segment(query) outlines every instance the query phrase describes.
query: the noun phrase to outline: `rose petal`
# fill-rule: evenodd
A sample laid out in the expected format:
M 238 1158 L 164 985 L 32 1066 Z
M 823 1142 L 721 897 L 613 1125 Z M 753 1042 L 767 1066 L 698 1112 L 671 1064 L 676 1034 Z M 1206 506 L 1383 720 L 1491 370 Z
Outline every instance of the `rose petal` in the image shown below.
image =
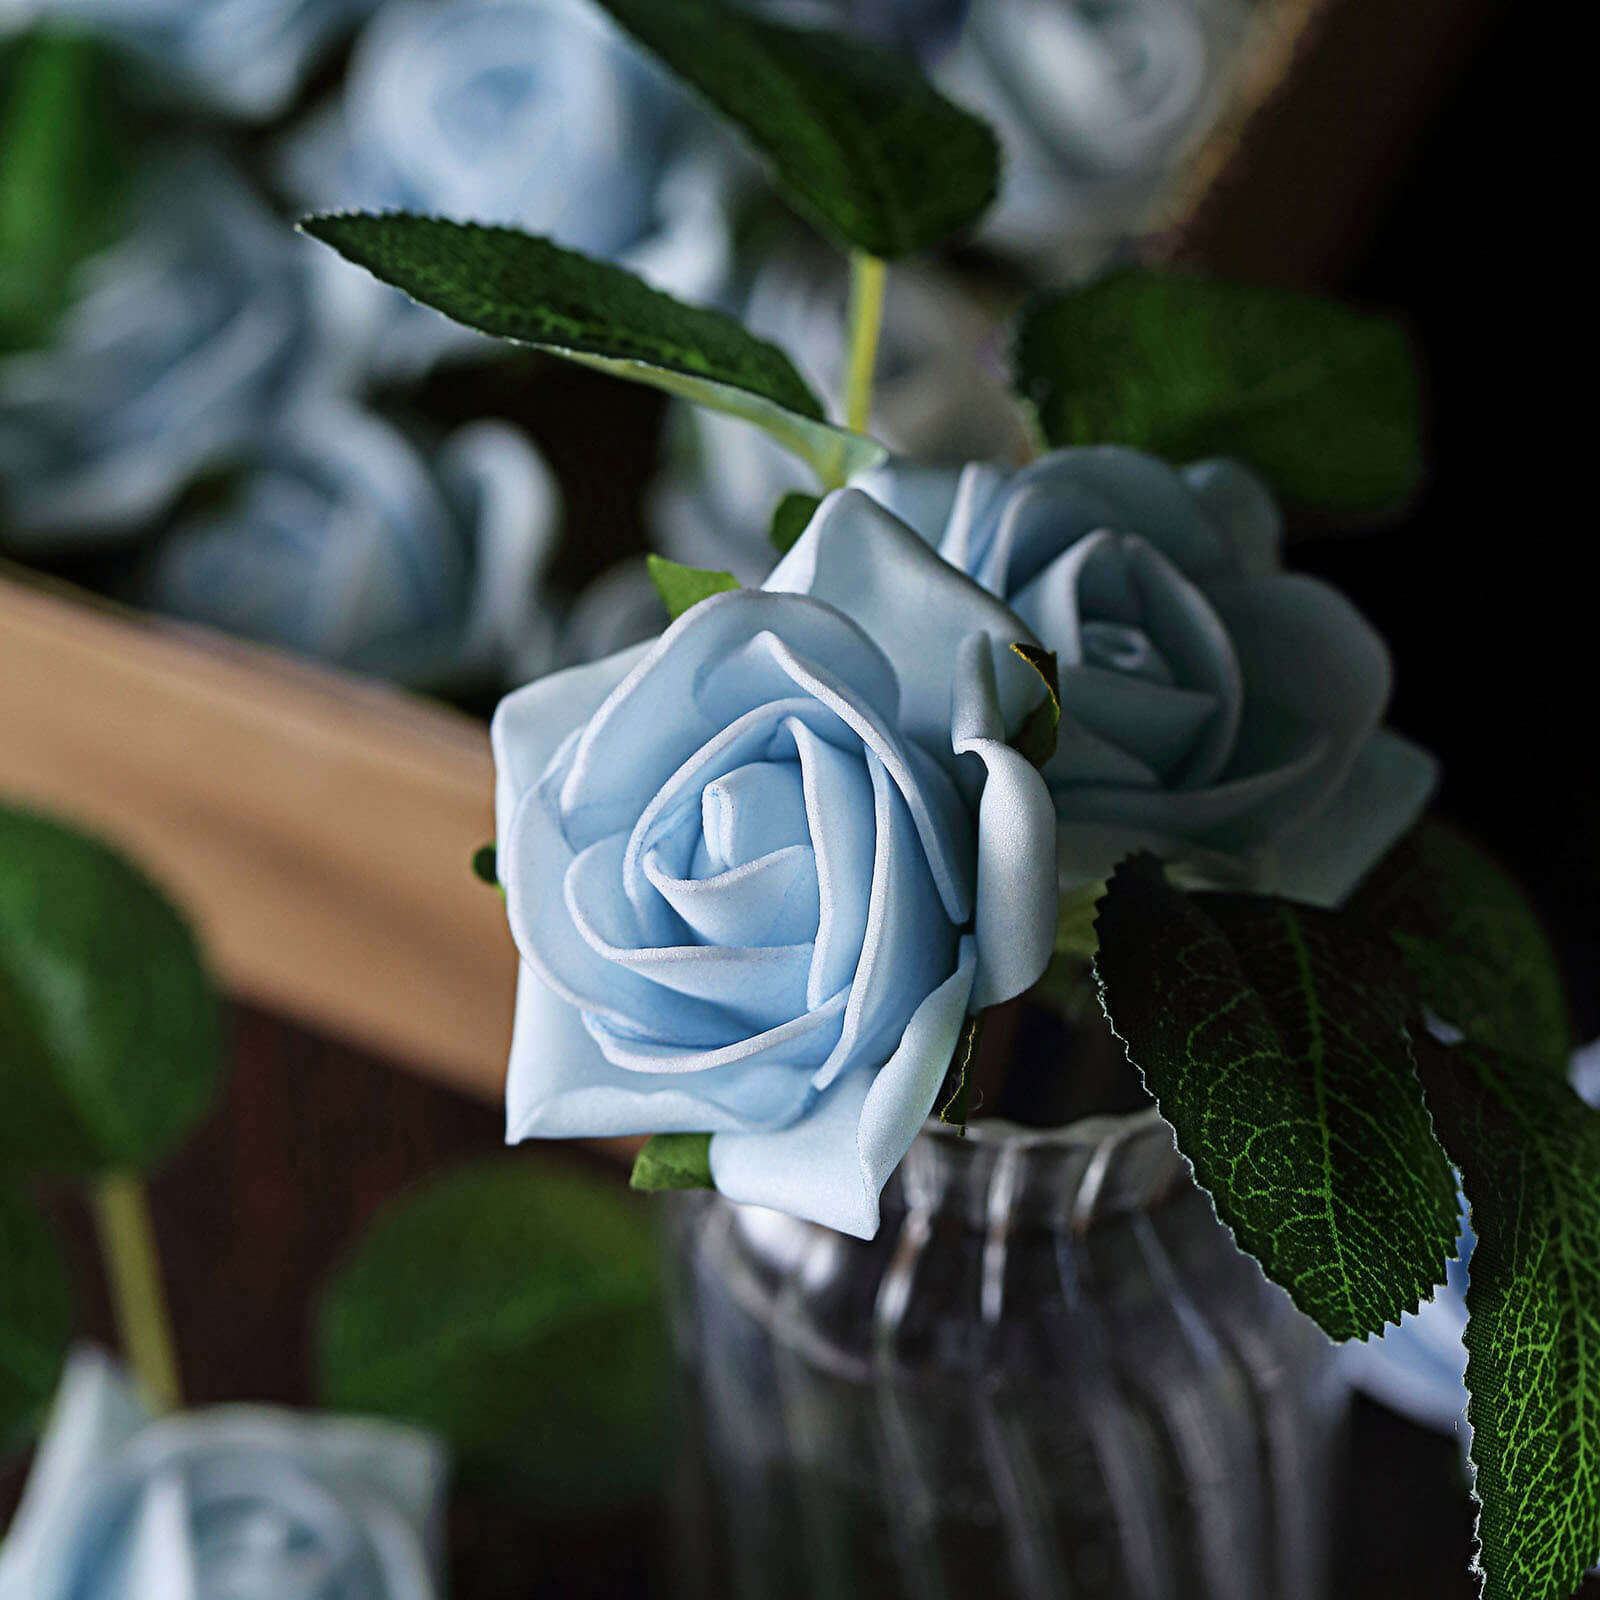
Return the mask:
M 1437 762 L 1429 755 L 1397 734 L 1381 729 L 1362 747 L 1340 789 L 1320 811 L 1276 843 L 1276 893 L 1326 908 L 1339 905 L 1366 872 L 1418 819 L 1431 797 L 1438 778 Z
M 932 877 L 916 824 L 903 792 L 881 760 L 869 750 L 865 764 L 872 784 L 875 846 L 861 958 L 850 987 L 841 1038 L 812 1080 L 819 1091 L 865 1059 L 881 1059 L 902 1032 L 910 1015 L 955 960 L 958 926 L 949 919 Z
M 731 1200 L 774 1208 L 862 1238 L 870 1238 L 878 1231 L 880 1191 L 929 1114 L 956 1046 L 968 1008 L 977 960 L 972 940 L 962 940 L 956 971 L 929 994 L 910 1019 L 893 1054 L 875 1073 L 868 1065 L 845 1074 L 821 1096 L 808 1116 L 788 1127 L 766 1134 L 715 1133 L 710 1150 L 711 1170 L 719 1192 Z
M 695 939 L 708 944 L 732 946 L 783 945 L 805 941 L 809 947 L 817 936 L 819 924 L 819 885 L 815 853 L 810 845 L 793 845 L 720 873 L 697 878 L 672 877 L 658 866 L 654 852 L 646 855 L 643 868 L 651 883 L 681 918 Z
M 984 631 L 1006 647 L 1020 639 L 1019 623 L 1014 613 L 946 562 L 904 524 L 858 490 L 846 489 L 829 496 L 801 537 L 767 579 L 766 590 L 805 593 L 837 606 L 858 622 L 885 651 L 899 679 L 900 691 L 899 729 L 942 759 L 948 751 L 953 668 L 960 642 L 971 632 Z M 814 659 L 832 660 L 808 651 Z
M 611 1063 L 586 1027 L 578 1010 L 556 994 L 526 962 L 519 975 L 507 1094 L 507 1141 L 514 1144 L 528 1138 L 606 1137 L 659 1132 L 695 1132 L 782 1126 L 802 1113 L 812 1094 L 804 1065 L 753 1073 L 740 1064 L 655 1077 Z
M 1278 569 L 1283 530 L 1282 515 L 1266 484 L 1242 464 L 1222 457 L 1195 462 L 1178 471 L 1210 519 L 1228 555 L 1229 576 L 1258 577 Z

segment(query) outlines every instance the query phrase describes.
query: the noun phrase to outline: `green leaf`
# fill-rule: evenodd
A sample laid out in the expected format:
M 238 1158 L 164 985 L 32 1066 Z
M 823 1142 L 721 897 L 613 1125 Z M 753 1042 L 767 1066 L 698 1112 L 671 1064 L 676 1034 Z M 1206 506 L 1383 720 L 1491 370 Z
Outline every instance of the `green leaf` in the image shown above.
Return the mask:
M 956 1126 L 964 1137 L 968 1119 L 977 1049 L 982 1033 L 984 1017 L 980 1014 L 966 1018 L 941 1090 L 942 1102 L 937 1109 L 940 1122 Z
M 652 580 L 667 609 L 670 619 L 675 620 L 694 605 L 714 594 L 736 590 L 741 586 L 731 573 L 692 568 L 652 553 L 647 556 L 647 566 Z
M 1433 1134 L 1404 1032 L 1412 1000 L 1397 958 L 1334 914 L 1264 897 L 1184 894 L 1170 886 L 1155 859 L 1139 855 L 1117 867 L 1101 905 L 1096 971 L 1107 1016 L 1177 1135 L 1178 1145 L 1239 1243 L 1334 1340 L 1366 1336 L 1411 1310 L 1440 1283 L 1458 1230 L 1455 1178 Z
M 451 1441 L 468 1476 L 515 1477 L 530 1493 L 554 1503 L 600 1503 L 650 1488 L 660 1473 L 670 1435 L 670 1363 L 647 1217 L 618 1185 L 539 1159 L 503 1155 L 421 1186 L 379 1219 L 324 1294 L 314 1326 L 319 1402 L 331 1409 L 393 1417 L 427 1426 Z
M 1080 290 L 1044 296 L 1024 314 L 1014 346 L 1014 381 L 1018 394 L 1034 409 L 1043 438 L 1053 447 L 1111 442 L 1142 449 L 1182 462 L 1209 455 L 1231 456 L 1252 465 L 1284 498 L 1330 514 L 1367 515 L 1404 502 L 1417 489 L 1422 469 L 1417 372 L 1409 338 L 1398 324 L 1317 298 L 1181 274 L 1132 269 L 1111 274 Z
M 74 1325 L 72 1294 L 62 1254 L 56 1241 L 26 1200 L 12 1187 L 0 1179 L 0 1458 L 25 1441 L 55 1390 Z
M 798 491 L 791 491 L 783 496 L 774 512 L 770 532 L 770 541 L 780 554 L 786 554 L 804 532 L 821 503 L 821 497 Z
M 1017 735 L 1011 742 L 1013 747 L 1037 768 L 1042 769 L 1055 754 L 1061 713 L 1058 666 L 1055 652 L 1017 641 L 1010 648 L 1039 674 L 1045 688 L 1045 696 L 1027 715 Z
M 1565 1600 L 1600 1554 L 1600 1117 L 1545 1066 L 1472 1044 L 1446 1047 L 1425 1036 L 1417 1041 L 1419 1067 L 1437 1126 L 1462 1175 L 1477 1238 L 1470 1266 L 1465 1339 L 1481 1566 L 1486 1600 Z
M 299 227 L 379 278 L 457 321 L 487 334 L 535 347 L 751 421 L 812 465 L 824 482 L 839 482 L 885 458 L 886 452 L 872 440 L 829 425 L 819 402 L 782 351 L 748 333 L 737 321 L 717 311 L 685 305 L 651 288 L 629 272 L 516 230 L 409 215 L 345 213 L 304 218 Z
M 496 888 L 502 888 L 498 877 L 497 846 L 496 841 L 489 841 L 475 850 L 471 859 L 471 864 L 474 875 L 482 882 Z
M 768 22 L 722 0 L 599 0 L 612 16 L 740 130 L 769 164 L 786 196 L 842 247 L 889 259 L 934 248 L 967 229 L 989 208 L 999 188 L 999 152 L 995 137 L 983 123 L 936 93 L 916 66 L 891 51 L 831 33 Z
M 114 236 L 125 169 L 124 135 L 109 112 L 107 54 L 96 41 L 75 35 L 40 33 L 24 41 L 8 79 L 4 104 L 0 106 L 0 351 L 42 343 L 69 300 L 75 266 Z
M 709 1155 L 711 1137 L 710 1133 L 673 1133 L 653 1135 L 645 1144 L 636 1157 L 630 1181 L 633 1189 L 647 1191 L 709 1189 L 715 1187 L 711 1174 Z
M 1564 1083 L 1573 1043 L 1564 988 L 1556 956 L 1534 912 L 1514 880 L 1462 832 L 1431 818 L 1410 833 L 1373 869 L 1348 902 L 1346 910 L 1395 940 L 1430 1011 L 1469 1038 L 1511 1055 L 1540 1060 Z
M 152 1168 L 177 1146 L 207 1111 L 218 1083 L 221 1057 L 221 1004 L 182 914 L 135 868 L 107 846 L 43 817 L 0 807 L 0 1105 L 0 1165 L 80 1172 Z

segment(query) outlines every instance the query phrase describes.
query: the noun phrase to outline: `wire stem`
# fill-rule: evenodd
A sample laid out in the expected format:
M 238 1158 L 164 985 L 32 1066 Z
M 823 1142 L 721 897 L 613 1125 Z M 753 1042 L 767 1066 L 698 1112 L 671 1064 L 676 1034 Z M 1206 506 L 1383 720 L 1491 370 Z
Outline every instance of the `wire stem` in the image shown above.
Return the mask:
M 886 263 L 878 258 L 857 250 L 850 257 L 849 360 L 846 391 L 846 424 L 853 432 L 866 432 L 871 412 L 874 376 L 885 299 Z
M 124 1354 L 132 1368 L 148 1403 L 161 1413 L 177 1410 L 182 1402 L 180 1381 L 155 1232 L 143 1181 L 137 1174 L 119 1172 L 103 1175 L 92 1187 L 92 1200 L 103 1258 Z

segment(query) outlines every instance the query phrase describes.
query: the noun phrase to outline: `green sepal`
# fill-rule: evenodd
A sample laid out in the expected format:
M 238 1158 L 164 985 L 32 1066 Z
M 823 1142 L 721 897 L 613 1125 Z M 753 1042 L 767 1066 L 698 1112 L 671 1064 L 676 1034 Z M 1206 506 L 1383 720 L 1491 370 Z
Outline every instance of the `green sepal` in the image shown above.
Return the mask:
M 503 892 L 503 886 L 499 880 L 497 860 L 497 842 L 491 841 L 478 847 L 474 852 L 471 859 L 472 870 L 478 880 Z
M 630 1180 L 631 1188 L 644 1191 L 714 1189 L 709 1154 L 712 1135 L 708 1133 L 666 1133 L 652 1136 L 640 1150 L 635 1160 Z
M 771 543 L 780 554 L 786 554 L 803 534 L 821 503 L 821 497 L 800 491 L 791 491 L 783 496 L 774 511 L 769 535 Z
M 650 576 L 672 620 L 676 620 L 693 606 L 713 595 L 738 589 L 741 585 L 731 573 L 692 568 L 650 552 L 646 559 Z
M 984 1024 L 984 1012 L 965 1019 L 947 1074 L 941 1087 L 937 1114 L 940 1122 L 956 1126 L 964 1138 L 966 1132 L 977 1052 Z
M 1016 736 L 1010 741 L 1013 747 L 1037 768 L 1042 769 L 1055 754 L 1062 710 L 1056 654 L 1041 647 L 1015 641 L 1009 648 L 1038 674 L 1046 691 L 1044 697 L 1030 710 Z

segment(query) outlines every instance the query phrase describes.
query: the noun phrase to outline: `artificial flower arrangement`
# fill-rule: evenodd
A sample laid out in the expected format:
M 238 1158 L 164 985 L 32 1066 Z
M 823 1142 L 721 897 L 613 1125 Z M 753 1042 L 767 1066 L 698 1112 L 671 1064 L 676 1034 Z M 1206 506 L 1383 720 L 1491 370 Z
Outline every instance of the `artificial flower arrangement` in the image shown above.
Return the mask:
M 1283 571 L 1280 498 L 1329 514 L 1364 514 L 1403 497 L 1417 473 L 1414 383 L 1402 335 L 1386 324 L 1308 300 L 1133 269 L 1034 303 L 1014 335 L 1012 379 L 1042 453 L 950 471 L 892 455 L 868 435 L 877 340 L 905 260 L 981 223 L 997 186 L 994 139 L 897 56 L 708 0 L 608 0 L 604 8 L 755 147 L 793 203 L 850 255 L 845 417 L 833 421 L 784 351 L 629 274 L 526 233 L 397 214 L 318 216 L 306 230 L 461 325 L 654 385 L 770 438 L 814 477 L 770 509 L 776 562 L 757 588 L 705 567 L 652 564 L 670 627 L 624 652 L 528 683 L 496 715 L 498 880 L 523 960 L 508 1095 L 510 1137 L 649 1134 L 633 1176 L 640 1188 L 700 1187 L 870 1236 L 884 1183 L 930 1115 L 957 1127 L 983 1110 L 983 1018 L 1020 994 L 1093 994 L 1235 1240 L 1335 1340 L 1374 1335 L 1443 1283 L 1464 1189 L 1476 1235 L 1467 1337 L 1484 1592 L 1560 1600 L 1600 1548 L 1588 1326 L 1600 1240 L 1594 1117 L 1565 1084 L 1566 1014 L 1548 950 L 1513 885 L 1464 838 L 1420 817 L 1434 782 L 1429 758 L 1381 726 L 1390 680 L 1382 641 L 1332 589 Z M 117 864 L 35 819 L 2 813 L 5 1060 L 29 1082 L 0 1142 L 5 1167 L 99 1173 L 96 1190 L 143 1401 L 88 1357 L 71 1368 L 29 1504 L 0 1561 L 0 1594 L 87 1582 L 71 1561 L 93 1559 L 113 1595 L 187 1568 L 222 1457 L 276 1458 L 265 1477 L 344 1511 L 322 1526 L 357 1595 L 430 1594 L 427 1560 L 384 1567 L 381 1550 L 425 1551 L 437 1449 L 422 1435 L 388 1441 L 386 1475 L 336 1425 L 286 1424 L 264 1451 L 255 1418 L 147 1421 L 176 1391 L 152 1316 L 137 1186 L 128 1182 L 193 1126 L 214 1073 L 216 1011 L 182 931 Z M 620 1333 L 647 1325 L 637 1242 L 594 1194 L 530 1194 L 524 1173 L 472 1175 L 389 1219 L 331 1298 L 318 1330 L 324 1392 L 337 1408 L 434 1422 L 459 1445 L 548 1413 L 553 1395 L 494 1343 L 525 1280 L 564 1247 L 555 1280 L 605 1306 Z M 68 1319 L 49 1241 L 9 1185 L 0 1186 L 0 1257 L 7 1262 L 0 1424 L 25 1419 L 54 1382 Z M 446 1323 L 457 1336 L 447 1369 L 371 1359 Z M 599 1416 L 642 1362 L 616 1359 L 582 1391 Z M 381 487 L 393 458 L 340 432 Z M 223 1521 L 209 1550 L 240 1554 L 251 1530 Z
M 401 207 L 512 224 L 623 265 L 674 295 L 783 325 L 804 366 L 813 359 L 805 324 L 820 299 L 811 251 L 750 247 L 751 165 L 682 88 L 643 57 L 585 0 L 147 0 L 9 0 L 0 7 L 0 260 L 0 549 L 125 601 L 481 706 L 512 684 L 655 630 L 660 610 L 635 556 L 643 542 L 690 564 L 743 565 L 680 542 L 676 483 L 610 543 L 562 536 L 593 492 L 563 433 L 571 383 L 540 384 L 498 344 L 416 305 L 293 235 L 289 219 L 310 206 Z M 972 358 L 969 299 L 979 280 L 1023 281 L 1063 262 L 1095 263 L 1142 224 L 1177 158 L 1209 123 L 1253 12 L 1250 0 L 761 0 L 768 14 L 833 25 L 914 58 L 1002 129 L 1013 182 L 984 223 L 981 273 L 930 270 L 919 297 L 901 282 L 884 347 L 913 349 L 919 366 Z M 956 450 L 984 384 L 883 382 L 881 435 L 900 448 Z M 749 524 L 765 483 L 721 469 L 686 486 L 732 504 L 730 526 Z M 510 417 L 493 449 L 450 436 Z M 946 415 L 922 415 L 915 392 L 949 395 Z M 1058 77 L 1076 85 L 1070 108 L 1051 102 Z M 643 471 L 651 436 L 633 428 Z
M 764 429 L 817 475 L 774 508 L 776 564 L 760 586 L 657 559 L 652 570 L 673 621 L 660 637 L 516 690 L 495 716 L 497 842 L 489 857 L 522 959 L 508 1093 L 510 1138 L 650 1134 L 633 1171 L 641 1189 L 696 1187 L 870 1238 L 884 1184 L 929 1116 L 965 1123 L 985 1013 L 1037 986 L 1093 982 L 1104 1015 L 1232 1236 L 1333 1340 L 1367 1339 L 1432 1297 L 1456 1248 L 1460 1180 L 1476 1235 L 1466 1337 L 1483 1592 L 1561 1600 L 1600 1549 L 1600 1496 L 1590 1418 L 1599 1122 L 1568 1086 L 1565 1005 L 1547 948 L 1514 887 L 1472 844 L 1422 815 L 1436 780 L 1431 759 L 1382 725 L 1391 673 L 1383 642 L 1329 586 L 1284 570 L 1278 494 L 1329 513 L 1364 513 L 1403 497 L 1417 473 L 1414 380 L 1403 335 L 1389 325 L 1295 297 L 1130 269 L 1032 305 L 1013 339 L 1014 381 L 1045 452 L 1021 468 L 979 461 L 951 471 L 893 458 L 865 433 L 887 262 L 934 246 L 980 218 L 997 185 L 994 139 L 900 61 L 822 32 L 793 30 L 712 0 L 605 0 L 605 10 L 742 133 L 795 204 L 851 256 L 847 416 L 832 421 L 784 354 L 725 315 L 678 303 L 622 271 L 518 231 L 396 213 L 310 217 L 305 231 L 466 326 L 653 385 Z

